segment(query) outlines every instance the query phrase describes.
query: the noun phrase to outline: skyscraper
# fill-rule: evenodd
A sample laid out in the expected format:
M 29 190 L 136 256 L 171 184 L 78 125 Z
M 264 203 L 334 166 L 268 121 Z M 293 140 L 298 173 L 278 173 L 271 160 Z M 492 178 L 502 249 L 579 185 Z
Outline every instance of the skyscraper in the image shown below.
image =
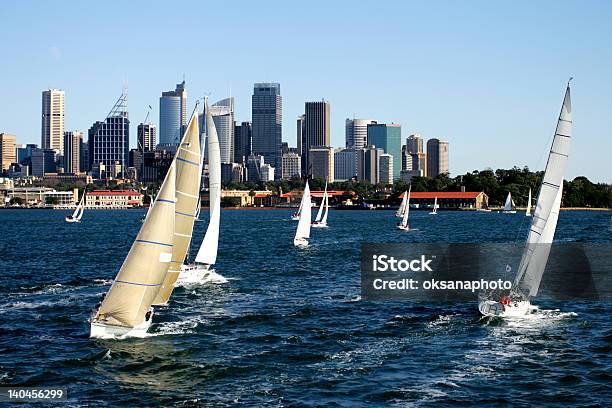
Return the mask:
M 38 177 L 44 177 L 45 174 L 54 173 L 58 172 L 57 171 L 56 163 L 55 159 L 56 153 L 53 149 L 42 149 L 36 148 L 32 150 L 31 163 L 32 171 L 32 175 Z
M 386 153 L 379 156 L 379 183 L 388 184 L 392 184 L 393 182 L 394 165 L 393 160 L 393 156 Z
M 249 156 L 252 154 L 252 126 L 251 122 L 245 121 L 240 124 L 236 124 L 234 128 L 234 162 L 237 163 L 244 164 Z
M 413 154 L 423 153 L 423 140 L 420 134 L 416 133 L 417 134 L 411 134 L 406 140 L 406 144 L 408 152 L 408 153 Z
M 152 151 L 156 148 L 157 134 L 157 128 L 155 124 L 148 122 L 150 123 L 140 123 L 137 128 L 137 136 L 138 150 L 142 153 Z
M 162 147 L 172 148 L 177 146 L 186 128 L 187 122 L 187 92 L 185 88 L 185 80 L 181 83 L 176 85 L 176 89 L 173 91 L 162 92 L 160 99 L 159 130 L 159 142 Z
M 219 101 L 209 107 L 218 136 L 219 142 L 221 163 L 232 163 L 234 159 L 234 98 L 230 97 Z
M 301 114 L 303 115 L 298 116 L 296 125 L 296 131 L 297 153 L 302 156 L 302 142 L 304 133 L 305 123 L 305 115 Z
M 401 156 L 401 125 L 397 124 L 368 124 L 367 129 L 368 145 L 373 145 L 384 150 L 384 152 L 393 156 L 393 163 L 398 163 L 399 165 L 402 161 Z M 398 180 L 400 177 L 401 166 L 393 166 L 393 180 Z
M 42 110 L 41 133 L 41 149 L 54 149 L 56 153 L 63 154 L 64 150 L 63 141 L 64 143 L 64 121 L 65 117 L 64 108 L 64 100 L 65 94 L 63 90 L 53 89 L 49 89 L 42 92 Z
M 374 146 L 367 146 L 367 147 L 357 150 L 357 164 L 358 180 L 364 180 L 368 181 L 372 184 L 376 184 L 379 183 L 380 177 L 380 156 L 385 153 L 382 148 L 378 148 Z
M 265 161 L 279 170 L 281 167 L 282 119 L 282 98 L 280 92 L 280 84 L 276 83 L 255 83 L 252 98 L 252 149 L 254 155 L 263 155 Z M 281 172 L 277 170 L 276 175 L 278 179 Z
M 370 119 L 348 119 L 347 117 L 345 124 L 345 142 L 347 148 L 351 148 L 360 149 L 366 147 L 368 143 L 367 140 L 367 128 L 369 124 L 374 124 L 378 122 Z
M 315 147 L 311 147 L 309 151 L 309 159 L 311 164 L 310 168 L 312 177 L 317 177 L 326 180 L 330 183 L 334 181 L 334 152 L 332 147 L 326 146 L 319 146 Z
M 435 138 L 427 140 L 427 176 L 434 178 L 441 174 L 449 174 L 449 143 Z
M 334 180 L 339 181 L 350 180 L 357 176 L 357 151 L 353 148 L 345 148 L 343 149 L 337 149 L 334 153 Z
M 83 137 L 83 133 L 78 131 L 66 131 L 64 134 L 64 172 L 75 174 L 80 173 L 80 159 L 81 155 L 80 151 Z
M 17 162 L 16 136 L 5 133 L 0 133 L 0 173 L 8 170 L 11 164 Z
M 330 102 L 322 100 L 315 102 L 305 102 L 304 129 L 301 146 L 302 156 L 302 175 L 307 175 L 311 174 L 310 168 L 312 164 L 310 160 L 310 151 L 311 147 L 330 146 L 331 137 L 330 132 Z
M 290 179 L 294 177 L 300 177 L 301 167 L 301 160 L 300 155 L 296 153 L 289 152 L 282 155 L 282 172 L 281 177 L 284 179 Z

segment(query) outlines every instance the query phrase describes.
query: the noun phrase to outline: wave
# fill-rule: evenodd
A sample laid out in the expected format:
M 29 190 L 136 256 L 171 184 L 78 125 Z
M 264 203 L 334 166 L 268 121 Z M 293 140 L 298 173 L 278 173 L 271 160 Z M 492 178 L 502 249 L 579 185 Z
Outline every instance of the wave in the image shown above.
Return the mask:
M 188 287 L 197 285 L 208 284 L 206 283 L 215 284 L 223 284 L 228 283 L 228 279 L 219 274 L 213 269 L 205 272 L 195 271 L 182 271 L 179 280 L 176 282 L 175 287 Z

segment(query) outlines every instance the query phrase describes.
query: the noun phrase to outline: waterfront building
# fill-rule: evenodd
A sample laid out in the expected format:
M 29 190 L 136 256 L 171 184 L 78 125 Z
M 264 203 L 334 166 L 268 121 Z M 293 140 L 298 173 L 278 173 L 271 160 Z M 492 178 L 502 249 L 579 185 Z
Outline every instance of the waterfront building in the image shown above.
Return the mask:
M 368 119 L 349 119 L 347 118 L 345 122 L 345 146 L 348 148 L 353 148 L 358 149 L 365 148 L 368 144 L 368 125 L 378 123 L 374 120 Z
M 323 100 L 315 102 L 306 102 L 305 105 L 304 132 L 301 145 L 302 157 L 302 175 L 312 175 L 312 162 L 310 158 L 310 151 L 312 147 L 327 146 L 331 146 L 330 119 L 331 121 L 330 109 L 330 102 Z M 331 167 L 333 172 L 333 165 Z
M 252 98 L 252 155 L 263 155 L 265 162 L 276 168 L 281 168 L 282 118 L 282 100 L 279 83 L 255 83 Z
M 418 192 L 412 191 L 410 197 L 411 203 L 420 207 L 424 207 L 429 208 L 433 207 L 436 198 L 439 206 L 443 209 L 455 209 L 459 208 L 472 209 L 477 209 L 488 208 L 488 203 L 489 197 L 483 192 Z M 401 193 L 400 198 L 403 198 L 405 193 Z
M 318 177 L 328 181 L 330 183 L 334 181 L 334 152 L 332 147 L 326 146 L 318 146 L 314 147 L 311 147 L 309 151 L 310 162 L 311 162 L 310 168 L 312 177 Z
M 65 94 L 63 90 L 55 89 L 49 89 L 42 92 L 41 140 L 41 149 L 52 149 L 60 154 L 64 154 L 64 125 L 65 117 L 64 104 Z
M 160 98 L 159 129 L 159 141 L 160 147 L 167 149 L 174 150 L 180 141 L 187 125 L 187 92 L 185 88 L 185 80 L 177 84 L 175 90 L 163 92 Z
M 230 97 L 219 101 L 209 107 L 217 133 L 219 141 L 221 163 L 233 163 L 234 159 L 234 98 Z
M 138 207 L 143 206 L 143 194 L 135 190 L 99 190 L 95 191 L 89 192 L 86 195 L 86 199 L 85 204 L 87 208 L 96 209 L 116 209 Z
M 56 191 L 55 189 L 48 187 L 38 187 L 29 186 L 25 187 L 10 187 L 1 192 L 9 201 L 15 198 L 20 199 L 27 206 L 41 207 L 47 205 L 51 205 L 63 207 L 73 206 L 77 201 L 78 189 L 74 189 L 71 191 Z
M 31 174 L 37 177 L 44 177 L 48 173 L 57 173 L 56 158 L 56 154 L 55 150 L 49 149 L 39 149 L 37 148 L 32 150 L 31 161 L 31 165 L 32 169 Z
M 393 156 L 389 154 L 385 153 L 380 155 L 379 160 L 379 182 L 385 184 L 393 184 L 394 176 L 394 169 Z
M 80 151 L 83 138 L 83 133 L 78 131 L 66 131 L 64 134 L 64 154 L 63 156 L 64 172 L 75 174 L 80 173 L 81 166 L 80 163 L 81 155 Z
M 393 163 L 401 163 L 401 125 L 397 124 L 382 124 L 377 123 L 367 125 L 367 129 L 368 145 L 373 145 L 378 148 L 382 148 L 386 154 L 390 154 L 393 158 Z M 400 166 L 394 166 L 393 180 L 399 180 L 401 168 Z
M 0 133 L 0 173 L 8 171 L 11 164 L 17 162 L 16 136 L 5 133 Z
M 289 152 L 282 155 L 282 172 L 281 177 L 284 179 L 290 179 L 294 177 L 300 177 L 301 171 L 301 159 L 300 155 L 296 153 Z
M 155 149 L 157 142 L 157 128 L 155 124 L 150 122 L 148 123 L 140 123 L 137 127 L 137 137 L 138 149 L 141 153 L 153 151 Z
M 427 176 L 434 178 L 441 174 L 449 174 L 449 142 L 434 138 L 427 141 Z
M 336 149 L 334 153 L 334 181 L 340 181 L 351 180 L 357 176 L 357 150 L 353 148 L 345 148 L 343 149 Z
M 246 160 L 252 153 L 252 126 L 251 122 L 245 121 L 240 124 L 236 124 L 234 127 L 234 163 L 244 164 Z

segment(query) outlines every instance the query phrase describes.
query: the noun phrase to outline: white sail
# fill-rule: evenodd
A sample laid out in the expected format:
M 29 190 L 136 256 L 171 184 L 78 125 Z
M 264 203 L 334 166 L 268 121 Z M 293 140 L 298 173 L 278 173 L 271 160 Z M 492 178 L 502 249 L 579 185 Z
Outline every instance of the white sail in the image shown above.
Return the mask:
M 572 126 L 570 89 L 568 84 L 549 155 L 543 179 L 531 223 L 527 239 L 526 246 L 513 287 L 516 287 L 518 292 L 525 296 L 535 296 L 538 292 L 539 286 L 547 261 L 550 250 L 550 245 L 553 240 L 561 204 L 563 181 L 567 159 L 569 154 Z
M 395 215 L 397 216 L 395 217 L 402 217 L 406 208 L 407 196 L 408 195 L 404 194 L 400 206 L 397 211 Z
M 434 200 L 434 202 L 433 213 L 437 213 L 437 207 L 438 209 L 437 200 L 437 195 Z
M 504 205 L 503 210 L 506 211 L 512 211 L 513 207 L 513 201 L 511 195 L 511 193 L 509 192 Z
M 321 203 L 321 204 L 318 210 L 317 214 L 315 218 L 315 222 L 319 222 L 321 221 L 323 209 L 325 205 L 325 197 L 327 193 L 327 183 L 326 181 L 324 193 Z
M 199 195 L 201 178 L 200 171 L 201 154 L 198 118 L 197 109 L 192 115 L 184 135 L 178 147 L 173 161 L 176 173 L 175 189 L 176 195 L 174 246 L 172 250 L 172 260 L 168 272 L 154 304 L 166 304 L 170 297 L 183 265 L 186 259 L 189 247 L 191 242 L 197 204 Z
M 405 194 L 405 197 L 407 197 L 406 203 L 406 207 L 402 218 L 400 226 L 405 229 L 407 229 L 409 224 L 409 212 L 410 206 L 409 208 L 410 202 L 411 186 L 410 184 L 409 189 Z
M 215 264 L 217 256 L 220 224 L 220 218 L 221 180 L 221 161 L 219 140 L 212 116 L 207 100 L 205 105 L 206 115 L 207 143 L 209 174 L 209 198 L 210 202 L 209 206 L 210 216 L 208 227 L 195 259 L 196 263 L 211 265 Z
M 329 196 L 326 189 L 324 193 L 324 201 L 325 207 L 323 216 L 321 220 L 321 224 L 326 225 L 328 216 L 329 204 Z
M 529 190 L 527 203 L 526 206 L 526 216 L 531 216 L 531 204 L 532 196 L 531 187 Z
M 85 190 L 81 199 L 77 205 L 77 206 L 71 216 L 71 218 L 75 220 L 80 221 L 83 215 L 85 202 L 86 190 Z
M 300 245 L 307 244 L 307 240 L 310 236 L 311 220 L 311 203 L 310 190 L 307 180 L 305 186 L 301 204 L 302 209 L 298 223 L 294 240 L 294 245 Z
M 172 163 L 151 210 L 151 216 L 146 219 L 141 228 L 110 289 L 104 299 L 92 322 L 118 326 L 135 327 L 145 321 L 145 315 L 149 310 L 166 276 L 172 256 L 174 234 L 175 210 L 175 164 Z

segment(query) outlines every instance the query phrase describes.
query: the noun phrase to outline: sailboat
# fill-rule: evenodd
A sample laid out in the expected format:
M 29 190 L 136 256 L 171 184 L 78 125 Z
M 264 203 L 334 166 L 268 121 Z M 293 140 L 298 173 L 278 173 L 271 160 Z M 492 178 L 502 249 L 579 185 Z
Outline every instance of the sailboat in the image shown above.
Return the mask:
M 155 300 L 154 305 L 166 305 L 169 299 L 186 260 L 191 242 L 197 204 L 199 198 L 201 174 L 201 157 L 200 138 L 197 106 L 196 106 L 187 127 L 184 135 L 177 149 L 174 161 L 176 165 L 176 194 L 175 227 L 171 262 L 164 281 Z
M 397 228 L 401 230 L 408 231 L 410 230 L 408 218 L 409 218 L 409 211 L 410 207 L 409 206 L 410 202 L 411 186 L 409 186 L 409 190 L 405 193 L 404 197 L 407 198 L 406 201 L 406 207 L 401 221 L 398 225 Z
M 84 209 L 85 204 L 86 190 L 85 190 L 81 199 L 71 216 L 65 217 L 65 221 L 71 223 L 79 223 L 83 215 Z
M 544 175 L 521 260 L 509 296 L 503 296 L 493 299 L 489 296 L 484 295 L 479 299 L 478 308 L 483 315 L 490 316 L 519 316 L 527 314 L 532 308 L 530 299 L 537 295 L 539 287 L 547 262 L 556 229 L 561 203 L 564 173 L 569 152 L 572 129 L 572 123 L 570 87 L 568 82 L 561 111 L 558 120 Z
M 436 215 L 437 213 L 437 207 L 438 209 L 437 200 L 437 195 L 434 200 L 433 211 L 432 211 L 428 214 L 432 215 Z
M 516 213 L 514 200 L 512 200 L 511 193 L 509 192 L 504 205 L 503 210 L 502 212 L 505 213 L 512 214 Z
M 401 218 L 406 210 L 407 196 L 408 195 L 404 194 L 400 206 L 397 211 L 395 215 L 397 217 Z
M 302 211 L 303 199 L 300 203 L 298 210 L 292 215 L 291 220 L 293 221 L 297 221 L 300 219 L 300 215 Z
M 173 162 L 167 174 L 157 197 L 152 206 L 151 214 L 144 222 L 110 289 L 97 309 L 93 313 L 90 324 L 90 337 L 99 338 L 126 337 L 143 337 L 152 323 L 153 311 L 152 305 L 166 276 L 172 256 L 175 222 L 175 162 Z
M 306 182 L 303 195 L 300 206 L 302 209 L 298 223 L 294 240 L 294 246 L 308 246 L 308 239 L 310 238 L 311 218 L 311 199 L 309 185 L 307 180 Z
M 200 219 L 201 207 L 201 200 L 198 194 L 198 203 L 196 208 L 195 219 L 196 222 L 201 222 L 202 220 Z
M 209 208 L 210 214 L 209 223 L 205 234 L 196 256 L 194 264 L 184 265 L 181 271 L 179 279 L 176 283 L 177 285 L 181 284 L 198 283 L 203 282 L 213 272 L 209 269 L 216 263 L 218 248 L 220 222 L 221 194 L 221 161 L 219 140 L 211 113 L 206 100 L 205 106 L 206 114 L 207 144 L 209 175 L 209 199 L 210 203 Z M 221 276 L 221 281 L 226 281 Z
M 527 203 L 526 207 L 526 211 L 525 215 L 527 216 L 531 216 L 531 208 L 532 192 L 530 187 L 529 191 Z
M 328 215 L 329 205 L 328 201 L 329 201 L 327 190 L 327 181 L 325 187 L 323 198 L 315 219 L 312 226 L 318 228 L 327 228 L 327 219 Z M 324 214 L 323 212 L 324 209 Z

